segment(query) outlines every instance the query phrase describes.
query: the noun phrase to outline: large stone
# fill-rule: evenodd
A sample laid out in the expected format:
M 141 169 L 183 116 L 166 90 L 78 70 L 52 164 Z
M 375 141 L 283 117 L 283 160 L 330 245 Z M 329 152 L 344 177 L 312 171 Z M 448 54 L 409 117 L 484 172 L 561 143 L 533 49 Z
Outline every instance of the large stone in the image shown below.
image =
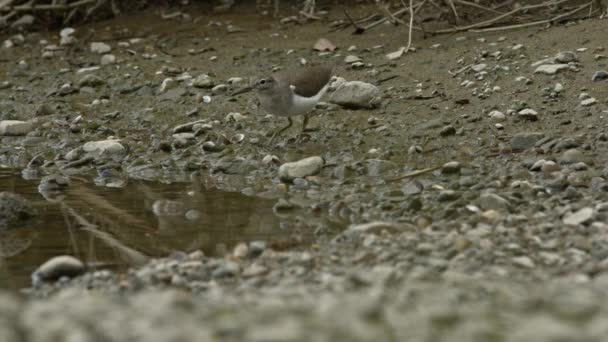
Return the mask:
M 294 162 L 285 163 L 281 165 L 278 172 L 280 180 L 284 182 L 290 182 L 296 178 L 303 178 L 309 176 L 315 175 L 321 170 L 324 165 L 324 161 L 322 157 L 318 156 L 314 156 Z
M 511 146 L 512 150 L 517 151 L 525 150 L 535 146 L 536 142 L 543 138 L 544 134 L 540 132 L 521 132 L 523 133 L 518 133 L 513 136 L 511 140 Z
M 36 284 L 42 281 L 55 281 L 62 277 L 74 277 L 84 273 L 85 267 L 82 262 L 74 257 L 67 255 L 63 255 L 61 256 L 53 257 L 41 265 L 32 275 L 32 280 L 34 284 Z
M 342 106 L 352 108 L 373 108 L 378 106 L 379 102 L 380 91 L 379 88 L 372 84 L 359 81 L 351 81 L 342 83 L 331 96 L 330 101 Z
M 16 120 L 4 120 L 0 122 L 0 135 L 11 136 L 20 136 L 25 135 L 30 132 L 33 128 L 32 122 L 28 122 Z

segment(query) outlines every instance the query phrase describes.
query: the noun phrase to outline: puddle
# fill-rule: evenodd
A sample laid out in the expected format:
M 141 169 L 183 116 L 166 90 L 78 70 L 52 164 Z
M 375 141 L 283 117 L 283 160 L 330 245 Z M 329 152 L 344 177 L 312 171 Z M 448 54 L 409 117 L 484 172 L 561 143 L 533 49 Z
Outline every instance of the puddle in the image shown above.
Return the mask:
M 190 251 L 201 249 L 208 255 L 223 255 L 238 243 L 256 240 L 281 243 L 301 241 L 310 241 L 311 236 L 304 237 L 294 227 L 295 216 L 293 212 L 285 217 L 276 215 L 272 208 L 276 201 L 272 200 L 246 196 L 240 193 L 206 189 L 200 184 L 191 183 L 167 184 L 144 182 L 131 182 L 125 188 L 106 188 L 72 179 L 72 184 L 62 201 L 54 203 L 47 200 L 36 191 L 39 180 L 24 180 L 17 171 L 0 169 L 0 190 L 18 193 L 31 201 L 37 211 L 37 216 L 20 227 L 0 231 L 0 288 L 18 289 L 30 285 L 30 274 L 43 262 L 56 255 L 68 254 L 78 257 L 93 269 L 106 268 L 121 269 L 144 262 L 150 257 L 165 256 L 173 251 Z

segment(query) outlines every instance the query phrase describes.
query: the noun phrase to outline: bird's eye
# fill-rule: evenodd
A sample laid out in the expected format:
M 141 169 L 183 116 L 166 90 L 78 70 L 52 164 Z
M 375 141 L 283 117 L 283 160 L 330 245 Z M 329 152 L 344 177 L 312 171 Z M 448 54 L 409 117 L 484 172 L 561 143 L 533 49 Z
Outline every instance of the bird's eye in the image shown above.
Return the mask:
M 264 79 L 262 79 L 262 81 L 261 79 L 259 83 L 262 85 L 266 84 L 266 80 Z

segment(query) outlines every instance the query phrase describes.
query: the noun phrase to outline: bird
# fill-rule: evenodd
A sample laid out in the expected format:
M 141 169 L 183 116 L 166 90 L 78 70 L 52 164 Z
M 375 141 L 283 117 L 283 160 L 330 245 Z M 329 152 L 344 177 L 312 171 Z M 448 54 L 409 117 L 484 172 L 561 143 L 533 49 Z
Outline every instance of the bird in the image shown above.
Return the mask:
M 334 71 L 333 67 L 321 65 L 321 66 L 304 67 L 293 69 L 282 70 L 273 74 L 259 77 L 255 79 L 252 85 L 233 94 L 234 95 L 253 90 L 256 92 L 261 107 L 270 114 L 281 117 L 287 117 L 288 121 L 288 125 L 274 132 L 270 140 L 271 144 L 275 137 L 279 135 L 293 125 L 292 116 L 304 115 L 301 134 L 305 131 L 308 120 L 308 114 L 315 106 L 326 92 L 329 86 Z

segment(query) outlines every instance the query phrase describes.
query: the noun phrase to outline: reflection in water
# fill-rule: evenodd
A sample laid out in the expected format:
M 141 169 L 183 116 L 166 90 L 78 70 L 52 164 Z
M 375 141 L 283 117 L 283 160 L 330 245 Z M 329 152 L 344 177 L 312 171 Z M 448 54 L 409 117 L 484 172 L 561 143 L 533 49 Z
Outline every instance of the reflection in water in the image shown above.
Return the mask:
M 116 268 L 142 263 L 150 256 L 163 256 L 175 250 L 189 251 L 201 249 L 208 254 L 215 254 L 217 250 L 230 249 L 239 242 L 255 240 L 270 240 L 291 237 L 294 230 L 279 228 L 285 225 L 272 211 L 273 200 L 250 197 L 237 193 L 206 189 L 200 183 L 178 184 L 164 184 L 140 182 L 132 182 L 124 188 L 105 188 L 74 179 L 60 202 L 48 201 L 36 191 L 38 180 L 26 180 L 13 171 L 0 170 L 0 191 L 10 191 L 23 195 L 31 201 L 39 214 L 22 226 L 0 231 L 0 287 L 18 288 L 28 285 L 31 272 L 39 265 L 51 257 L 62 254 L 75 255 L 91 267 L 109 267 Z

